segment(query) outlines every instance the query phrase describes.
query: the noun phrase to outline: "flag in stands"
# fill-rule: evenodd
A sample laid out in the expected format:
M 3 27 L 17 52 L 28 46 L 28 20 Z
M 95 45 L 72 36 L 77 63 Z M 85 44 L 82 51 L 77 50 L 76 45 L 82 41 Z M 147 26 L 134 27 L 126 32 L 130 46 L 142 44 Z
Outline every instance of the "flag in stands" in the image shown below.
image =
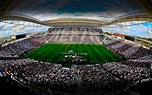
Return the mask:
M 4 72 L 6 76 L 8 73 L 5 69 Z
M 5 75 L 4 74 L 4 73 L 2 69 L 0 69 L 0 77 Z

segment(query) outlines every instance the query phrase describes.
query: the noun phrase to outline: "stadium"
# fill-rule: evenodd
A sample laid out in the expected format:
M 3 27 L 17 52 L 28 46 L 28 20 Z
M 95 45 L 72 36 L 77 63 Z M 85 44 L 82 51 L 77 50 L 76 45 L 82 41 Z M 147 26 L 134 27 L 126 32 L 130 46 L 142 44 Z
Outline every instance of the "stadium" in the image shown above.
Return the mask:
M 152 95 L 152 17 L 152 0 L 1 0 L 0 3 L 0 95 Z

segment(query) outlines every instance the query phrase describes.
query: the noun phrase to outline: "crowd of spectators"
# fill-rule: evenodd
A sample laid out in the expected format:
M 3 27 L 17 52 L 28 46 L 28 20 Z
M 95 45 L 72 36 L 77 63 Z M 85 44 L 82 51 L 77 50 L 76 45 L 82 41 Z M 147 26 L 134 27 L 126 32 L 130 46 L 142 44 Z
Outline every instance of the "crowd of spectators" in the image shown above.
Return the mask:
M 150 55 L 152 55 L 152 51 L 144 48 L 143 47 L 139 47 L 139 48 L 137 52 L 132 54 L 132 55 L 129 57 L 134 59 L 138 58 Z M 152 57 L 151 56 L 151 58 L 152 58 Z
M 0 49 L 0 57 L 14 57 L 19 56 L 23 54 L 28 52 L 29 51 L 38 47 L 39 46 L 40 46 L 45 43 L 45 39 L 44 38 L 40 36 L 35 36 L 37 37 L 31 37 L 23 40 L 8 44 L 9 45 L 4 46 L 1 48 Z
M 108 63 L 103 65 L 103 68 L 107 70 L 109 72 L 110 72 L 115 75 L 121 79 L 123 79 L 129 82 L 131 82 L 135 81 L 135 82 L 140 80 L 143 79 L 150 78 L 150 69 L 149 69 L 142 67 L 128 66 L 124 64 L 123 64 L 120 62 L 111 62 L 113 63 Z
M 0 57 L 8 57 L 15 56 L 16 55 L 15 50 L 14 52 L 11 48 L 11 45 L 7 45 L 7 46 L 0 48 Z
M 50 42 L 67 42 L 82 43 L 100 43 L 104 38 L 102 35 L 104 34 L 100 31 L 102 30 L 91 28 L 69 28 L 65 27 L 67 28 L 55 28 L 49 29 L 49 33 L 48 36 L 50 36 L 48 40 Z
M 149 49 L 143 48 L 143 47 L 136 44 L 129 43 L 124 41 L 120 39 L 115 40 L 113 39 L 107 39 L 104 43 L 108 48 L 118 53 L 124 57 L 128 59 L 137 59 L 141 57 L 148 56 L 152 55 L 152 51 Z M 152 60 L 152 57 L 148 57 L 151 58 Z
M 78 65 L 80 66 L 76 65 L 78 66 L 72 66 L 74 67 L 79 71 L 80 75 L 80 77 L 82 85 L 82 89 L 87 90 L 112 90 L 117 88 L 119 83 L 120 83 L 120 80 L 116 77 L 104 70 L 103 71 L 103 67 L 100 65 L 96 65 L 82 66 Z
M 151 69 L 152 58 L 151 60 L 150 58 L 151 61 L 147 60 L 149 61 L 142 61 L 137 59 L 135 60 L 130 60 L 124 61 L 121 63 L 132 67 L 143 67 L 149 69 Z
M 11 74 L 12 78 L 20 80 L 19 77 L 21 77 L 25 80 L 31 83 L 35 83 L 42 86 L 54 89 L 71 90 L 75 90 L 81 87 L 82 87 L 83 90 L 106 90 L 111 91 L 115 89 L 120 89 L 122 86 L 125 87 L 127 83 L 135 83 L 140 80 L 150 78 L 152 63 L 152 51 L 144 48 L 135 44 L 129 43 L 126 42 L 120 39 L 119 40 L 115 40 L 108 38 L 103 42 L 108 48 L 116 52 L 121 55 L 127 59 L 120 62 L 112 62 L 106 63 L 103 65 L 86 65 L 88 66 L 80 65 L 74 65 L 68 68 L 64 67 L 63 68 L 61 64 L 55 64 L 44 62 L 37 61 L 30 59 L 20 59 L 21 58 L 19 56 L 42 45 L 47 41 L 51 42 L 56 41 L 56 42 L 61 41 L 65 41 L 80 42 L 82 43 L 86 41 L 88 43 L 100 42 L 101 40 L 101 35 L 98 34 L 100 30 L 96 30 L 91 28 L 80 28 L 76 29 L 66 28 L 62 28 L 56 29 L 49 30 L 49 35 L 40 36 L 42 35 L 33 36 L 29 38 L 16 42 L 7 45 L 0 48 L 0 57 L 5 57 L 18 56 L 20 58 L 19 59 L 11 59 L 3 60 L 5 59 L 0 59 L 0 66 L 1 66 L 7 71 Z M 73 36 L 72 34 L 79 34 L 81 31 L 81 35 L 77 36 Z M 97 34 L 94 36 L 87 36 L 88 32 L 90 35 Z
M 144 79 L 150 78 L 150 63 L 143 63 L 130 61 L 118 62 L 113 62 L 107 63 L 103 65 L 90 65 L 86 66 L 82 65 L 74 65 L 68 68 L 64 67 L 63 68 L 61 64 L 56 64 L 44 62 L 41 62 L 29 59 L 16 59 L 12 60 L 0 60 L 0 65 L 5 68 L 5 70 L 12 74 L 14 79 L 19 79 L 17 78 L 22 77 L 26 80 L 32 83 L 35 83 L 44 87 L 48 87 L 54 89 L 71 90 L 75 90 L 81 86 L 82 86 L 82 89 L 87 90 L 100 90 L 107 89 L 111 91 L 120 87 L 125 83 L 133 83 L 141 80 Z
M 4 67 L 7 67 L 5 68 L 8 72 L 13 74 L 13 78 L 17 79 L 20 76 L 24 78 L 30 82 L 33 82 L 38 84 L 44 86 L 52 88 L 68 90 L 72 90 L 76 88 L 77 86 L 77 79 L 78 75 L 76 70 L 74 69 L 69 69 L 62 67 L 60 66 L 62 65 L 52 64 L 44 63 L 35 61 L 30 59 L 19 59 L 15 60 L 0 60 L 0 64 Z
M 148 55 L 146 56 L 141 57 L 134 59 L 132 59 L 132 61 L 143 62 L 147 62 L 152 63 L 152 55 Z

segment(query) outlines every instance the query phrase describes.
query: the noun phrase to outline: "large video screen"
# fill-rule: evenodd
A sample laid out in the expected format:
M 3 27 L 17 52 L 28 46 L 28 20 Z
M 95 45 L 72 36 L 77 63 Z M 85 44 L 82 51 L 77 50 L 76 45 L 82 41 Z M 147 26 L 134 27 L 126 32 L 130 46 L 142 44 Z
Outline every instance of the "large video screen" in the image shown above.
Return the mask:
M 20 35 L 16 35 L 16 39 L 19 39 L 27 37 L 26 36 L 26 34 L 22 34 Z
M 132 41 L 134 41 L 135 38 L 130 36 L 125 36 L 125 39 Z

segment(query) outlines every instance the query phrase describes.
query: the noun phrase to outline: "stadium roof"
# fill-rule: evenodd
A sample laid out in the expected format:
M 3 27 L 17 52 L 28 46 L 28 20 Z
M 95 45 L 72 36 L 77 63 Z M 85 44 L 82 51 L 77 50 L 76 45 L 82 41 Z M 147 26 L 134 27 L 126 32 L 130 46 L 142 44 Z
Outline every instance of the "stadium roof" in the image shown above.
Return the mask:
M 134 25 L 135 23 L 139 25 L 141 21 L 145 21 L 138 27 L 142 28 L 144 28 L 140 26 L 146 26 L 142 24 L 149 23 L 150 23 L 148 26 L 151 27 L 152 15 L 152 0 L 1 0 L 0 3 L 0 18 L 1 22 L 0 27 L 0 30 L 5 30 L 1 28 L 6 24 L 1 23 L 5 20 L 15 20 L 31 22 L 43 25 L 50 26 L 60 26 L 65 25 L 68 23 L 73 25 L 92 26 L 102 27 L 106 31 L 112 31 L 106 27 L 104 26 L 115 25 L 116 25 L 120 23 L 124 23 L 127 27 L 126 22 L 131 22 L 131 24 L 127 26 L 132 26 L 132 22 Z M 152 35 L 148 30 L 150 28 L 146 28 L 147 30 L 143 30 L 147 32 L 143 34 L 146 36 L 141 35 L 144 37 L 152 37 Z M 112 32 L 117 32 L 121 30 L 120 27 L 115 27 L 118 29 L 114 29 L 112 30 L 116 30 Z M 134 37 L 137 34 L 133 34 Z M 120 33 L 126 33 L 124 32 L 120 31 L 122 32 Z

